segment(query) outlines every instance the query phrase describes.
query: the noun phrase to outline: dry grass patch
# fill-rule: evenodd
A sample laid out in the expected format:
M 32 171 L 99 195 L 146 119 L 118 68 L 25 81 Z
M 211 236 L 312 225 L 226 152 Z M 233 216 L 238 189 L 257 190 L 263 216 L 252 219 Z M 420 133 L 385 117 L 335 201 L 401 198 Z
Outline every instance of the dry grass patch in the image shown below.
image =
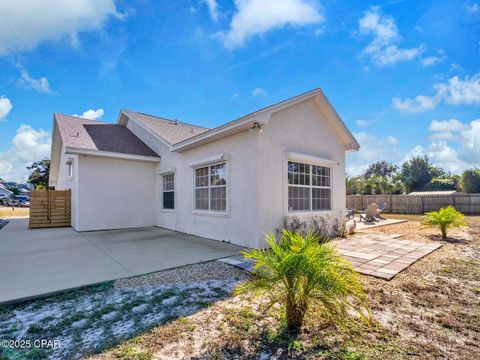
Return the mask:
M 12 207 L 10 207 L 0 206 L 0 219 L 20 217 L 29 217 L 29 208 L 21 208 L 15 207 L 12 211 Z

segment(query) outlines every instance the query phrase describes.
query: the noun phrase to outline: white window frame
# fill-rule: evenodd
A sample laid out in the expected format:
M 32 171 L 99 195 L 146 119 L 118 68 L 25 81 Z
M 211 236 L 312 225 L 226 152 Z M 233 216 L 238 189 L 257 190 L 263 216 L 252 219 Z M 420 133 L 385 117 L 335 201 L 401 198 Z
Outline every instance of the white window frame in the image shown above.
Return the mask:
M 192 210 L 194 214 L 203 215 L 217 216 L 222 217 L 230 217 L 230 167 L 228 161 L 223 160 L 211 163 L 199 164 L 191 169 L 193 169 L 192 174 Z M 226 211 L 210 210 L 211 205 L 210 202 L 210 189 L 217 187 L 224 187 L 222 186 L 211 186 L 211 167 L 223 164 L 225 165 L 226 179 L 226 183 L 225 187 L 226 191 Z M 196 209 L 196 189 L 208 189 L 208 204 L 209 208 L 208 210 L 202 209 Z M 204 187 L 196 187 L 196 170 L 202 168 L 208 168 L 208 186 Z
M 167 171 L 169 172 L 164 172 L 160 173 L 161 179 L 161 211 L 166 212 L 174 212 L 176 211 L 177 203 L 177 190 L 176 181 L 177 181 L 175 172 L 173 171 Z M 174 205 L 173 209 L 165 208 L 164 207 L 164 176 L 168 176 L 166 175 L 173 175 L 173 185 L 174 201 Z M 172 190 L 167 190 L 170 191 Z
M 308 161 L 307 159 L 303 160 L 302 159 L 290 158 L 287 156 L 285 163 L 285 207 L 287 215 L 296 215 L 309 214 L 307 215 L 322 214 L 329 213 L 333 211 L 333 202 L 334 190 L 333 186 L 334 172 L 334 168 L 330 162 L 331 161 L 326 162 Z M 289 199 L 288 195 L 290 186 L 295 187 L 310 188 L 310 194 L 309 199 L 310 201 L 309 206 L 309 210 L 289 210 Z M 309 165 L 309 185 L 289 184 L 288 175 L 288 164 L 289 162 L 302 164 Z M 319 209 L 313 210 L 313 189 L 330 189 L 330 209 Z M 312 166 L 324 167 L 330 169 L 330 186 L 312 186 Z
M 67 178 L 68 180 L 72 180 L 74 176 L 74 162 L 73 158 L 68 158 L 66 162 L 67 168 Z

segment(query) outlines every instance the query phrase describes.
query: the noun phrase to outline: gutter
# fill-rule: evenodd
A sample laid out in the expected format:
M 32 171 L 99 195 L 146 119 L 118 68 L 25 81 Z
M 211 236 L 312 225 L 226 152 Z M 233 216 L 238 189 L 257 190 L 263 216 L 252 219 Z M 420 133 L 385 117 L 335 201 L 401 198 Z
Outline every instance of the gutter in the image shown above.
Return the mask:
M 88 156 L 93 156 L 111 158 L 127 160 L 139 161 L 148 162 L 160 162 L 162 157 L 157 157 L 138 155 L 129 154 L 114 152 L 94 150 L 95 149 L 85 149 L 70 147 L 65 147 L 65 154 L 81 155 Z

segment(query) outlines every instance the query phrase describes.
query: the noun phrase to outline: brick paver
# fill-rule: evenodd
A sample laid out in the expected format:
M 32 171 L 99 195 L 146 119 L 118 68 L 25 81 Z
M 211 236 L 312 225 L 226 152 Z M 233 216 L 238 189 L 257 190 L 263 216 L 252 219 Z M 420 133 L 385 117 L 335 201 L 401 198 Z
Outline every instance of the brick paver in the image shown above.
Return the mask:
M 351 263 L 355 270 L 362 274 L 375 276 L 386 280 L 390 280 L 397 274 L 407 268 L 415 262 L 442 246 L 441 244 L 433 243 L 424 243 L 408 240 L 399 239 L 402 234 L 366 233 L 358 233 L 345 239 L 339 239 L 332 241 L 338 252 L 343 258 Z M 241 254 L 218 260 L 241 268 L 248 271 L 252 271 L 253 261 L 245 259 Z
M 340 255 L 350 262 L 355 269 L 362 274 L 371 275 L 388 280 L 392 279 L 395 275 L 407 268 L 415 262 L 442 246 L 441 244 L 431 243 L 424 243 L 408 240 L 399 239 L 400 234 L 368 233 L 358 233 L 347 239 L 338 239 L 333 242 L 335 245 Z

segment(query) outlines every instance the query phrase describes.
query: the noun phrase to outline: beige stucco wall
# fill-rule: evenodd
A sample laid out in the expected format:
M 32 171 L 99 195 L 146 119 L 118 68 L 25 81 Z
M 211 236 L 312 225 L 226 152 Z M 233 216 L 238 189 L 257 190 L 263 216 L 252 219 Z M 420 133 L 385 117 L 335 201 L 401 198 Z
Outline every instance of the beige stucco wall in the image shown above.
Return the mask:
M 155 218 L 156 208 L 156 186 L 155 163 L 80 155 L 77 160 L 79 170 L 76 175 L 78 180 L 77 187 L 78 194 L 77 198 L 78 218 L 74 227 L 78 231 L 100 230 L 154 226 L 156 222 Z
M 157 175 L 157 195 L 156 202 L 157 210 L 156 225 L 181 232 L 252 247 L 258 246 L 258 240 L 261 236 L 261 229 L 258 219 L 258 202 L 257 164 L 258 138 L 257 133 L 245 132 L 194 149 L 183 153 L 170 152 L 166 146 L 134 122 L 130 121 L 126 126 L 162 157 L 158 170 L 163 171 L 175 168 L 175 211 L 167 210 L 162 210 L 162 175 Z M 193 178 L 194 168 L 189 164 L 223 153 L 231 158 L 227 161 L 229 201 L 227 215 L 210 215 L 198 213 L 193 210 Z
M 259 153 L 259 166 L 262 170 L 258 179 L 260 191 L 260 197 L 258 202 L 261 226 L 266 230 L 281 229 L 284 224 L 285 217 L 297 216 L 302 221 L 310 222 L 312 217 L 324 217 L 328 216 L 331 220 L 340 219 L 345 215 L 345 147 L 328 123 L 322 116 L 313 101 L 306 101 L 274 114 L 260 135 L 261 139 Z M 287 152 L 292 152 L 334 161 L 338 165 L 325 164 L 333 169 L 332 188 L 332 211 L 303 212 L 289 213 L 287 209 L 288 200 L 287 195 L 287 161 L 286 156 Z

